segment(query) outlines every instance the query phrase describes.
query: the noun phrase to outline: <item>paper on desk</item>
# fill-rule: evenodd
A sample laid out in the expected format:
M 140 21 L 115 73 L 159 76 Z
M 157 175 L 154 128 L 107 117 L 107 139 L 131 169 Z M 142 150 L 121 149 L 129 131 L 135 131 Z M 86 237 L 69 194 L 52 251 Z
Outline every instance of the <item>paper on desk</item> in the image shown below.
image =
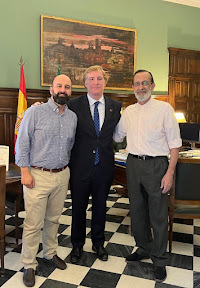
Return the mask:
M 9 167 L 9 146 L 1 145 L 0 145 L 0 165 L 6 165 L 6 171 L 8 171 Z
M 115 153 L 115 160 L 122 161 L 126 162 L 128 154 L 129 153 L 125 150 L 120 150 L 120 151 Z
M 186 157 L 190 158 L 188 157 L 200 158 L 200 149 L 196 149 L 198 150 L 193 150 L 183 151 L 179 152 L 179 157 Z

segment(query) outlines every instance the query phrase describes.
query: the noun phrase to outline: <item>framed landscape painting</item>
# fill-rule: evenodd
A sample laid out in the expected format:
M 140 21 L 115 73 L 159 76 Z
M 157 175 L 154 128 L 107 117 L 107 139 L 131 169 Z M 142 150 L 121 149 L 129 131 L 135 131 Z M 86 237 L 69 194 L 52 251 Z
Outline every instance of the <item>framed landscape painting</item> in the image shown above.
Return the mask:
M 125 28 L 67 19 L 41 15 L 41 86 L 50 86 L 59 69 L 61 73 L 68 75 L 71 79 L 74 88 L 83 88 L 83 74 L 86 68 L 93 65 L 101 65 L 104 70 L 107 71 L 108 81 L 106 89 L 123 90 L 132 90 L 132 77 L 135 70 L 136 60 L 137 32 L 135 29 Z

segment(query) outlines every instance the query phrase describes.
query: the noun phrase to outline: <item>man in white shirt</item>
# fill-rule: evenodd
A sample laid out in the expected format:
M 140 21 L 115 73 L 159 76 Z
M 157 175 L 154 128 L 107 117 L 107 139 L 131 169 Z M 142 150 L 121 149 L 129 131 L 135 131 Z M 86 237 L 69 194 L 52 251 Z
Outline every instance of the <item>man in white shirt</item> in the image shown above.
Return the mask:
M 141 260 L 145 258 L 151 258 L 155 266 L 154 276 L 156 281 L 163 282 L 166 278 L 167 252 L 166 252 L 168 237 L 168 198 L 167 193 L 170 189 L 172 185 L 174 173 L 179 153 L 179 148 L 182 143 L 178 124 L 175 118 L 173 109 L 168 103 L 152 99 L 151 94 L 155 87 L 154 79 L 151 73 L 146 70 L 137 70 L 133 77 L 133 89 L 137 99 L 137 103 L 126 108 L 117 126 L 114 138 L 116 142 L 121 142 L 126 135 L 127 139 L 127 150 L 129 153 L 126 165 L 128 190 L 130 201 L 130 207 L 133 233 L 138 249 L 126 258 L 127 263 Z M 169 164 L 167 156 L 170 152 L 170 159 Z M 152 236 L 150 223 L 154 231 Z

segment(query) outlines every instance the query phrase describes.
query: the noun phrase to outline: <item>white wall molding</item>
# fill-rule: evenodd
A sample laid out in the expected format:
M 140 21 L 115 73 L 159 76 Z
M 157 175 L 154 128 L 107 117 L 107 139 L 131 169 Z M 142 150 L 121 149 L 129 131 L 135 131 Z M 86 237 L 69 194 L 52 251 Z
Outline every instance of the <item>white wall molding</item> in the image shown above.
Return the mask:
M 162 0 L 165 1 L 174 3 L 179 4 L 190 6 L 198 8 L 200 8 L 200 0 Z

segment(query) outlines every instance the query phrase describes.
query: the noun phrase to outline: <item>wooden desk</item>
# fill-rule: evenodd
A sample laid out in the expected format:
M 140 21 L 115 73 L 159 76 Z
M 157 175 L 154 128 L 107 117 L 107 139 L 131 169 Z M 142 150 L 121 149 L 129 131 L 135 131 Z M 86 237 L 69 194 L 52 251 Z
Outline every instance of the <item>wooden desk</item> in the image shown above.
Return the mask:
M 8 190 L 17 193 L 21 193 L 21 189 L 19 189 L 20 185 L 20 168 L 13 164 L 9 165 L 9 170 L 10 171 L 6 172 L 6 167 L 4 166 L 0 166 L 0 246 L 1 266 L 1 273 L 2 277 L 5 274 L 4 263 L 5 240 L 5 203 L 6 189 L 10 189 Z M 17 183 L 19 185 L 14 185 Z

